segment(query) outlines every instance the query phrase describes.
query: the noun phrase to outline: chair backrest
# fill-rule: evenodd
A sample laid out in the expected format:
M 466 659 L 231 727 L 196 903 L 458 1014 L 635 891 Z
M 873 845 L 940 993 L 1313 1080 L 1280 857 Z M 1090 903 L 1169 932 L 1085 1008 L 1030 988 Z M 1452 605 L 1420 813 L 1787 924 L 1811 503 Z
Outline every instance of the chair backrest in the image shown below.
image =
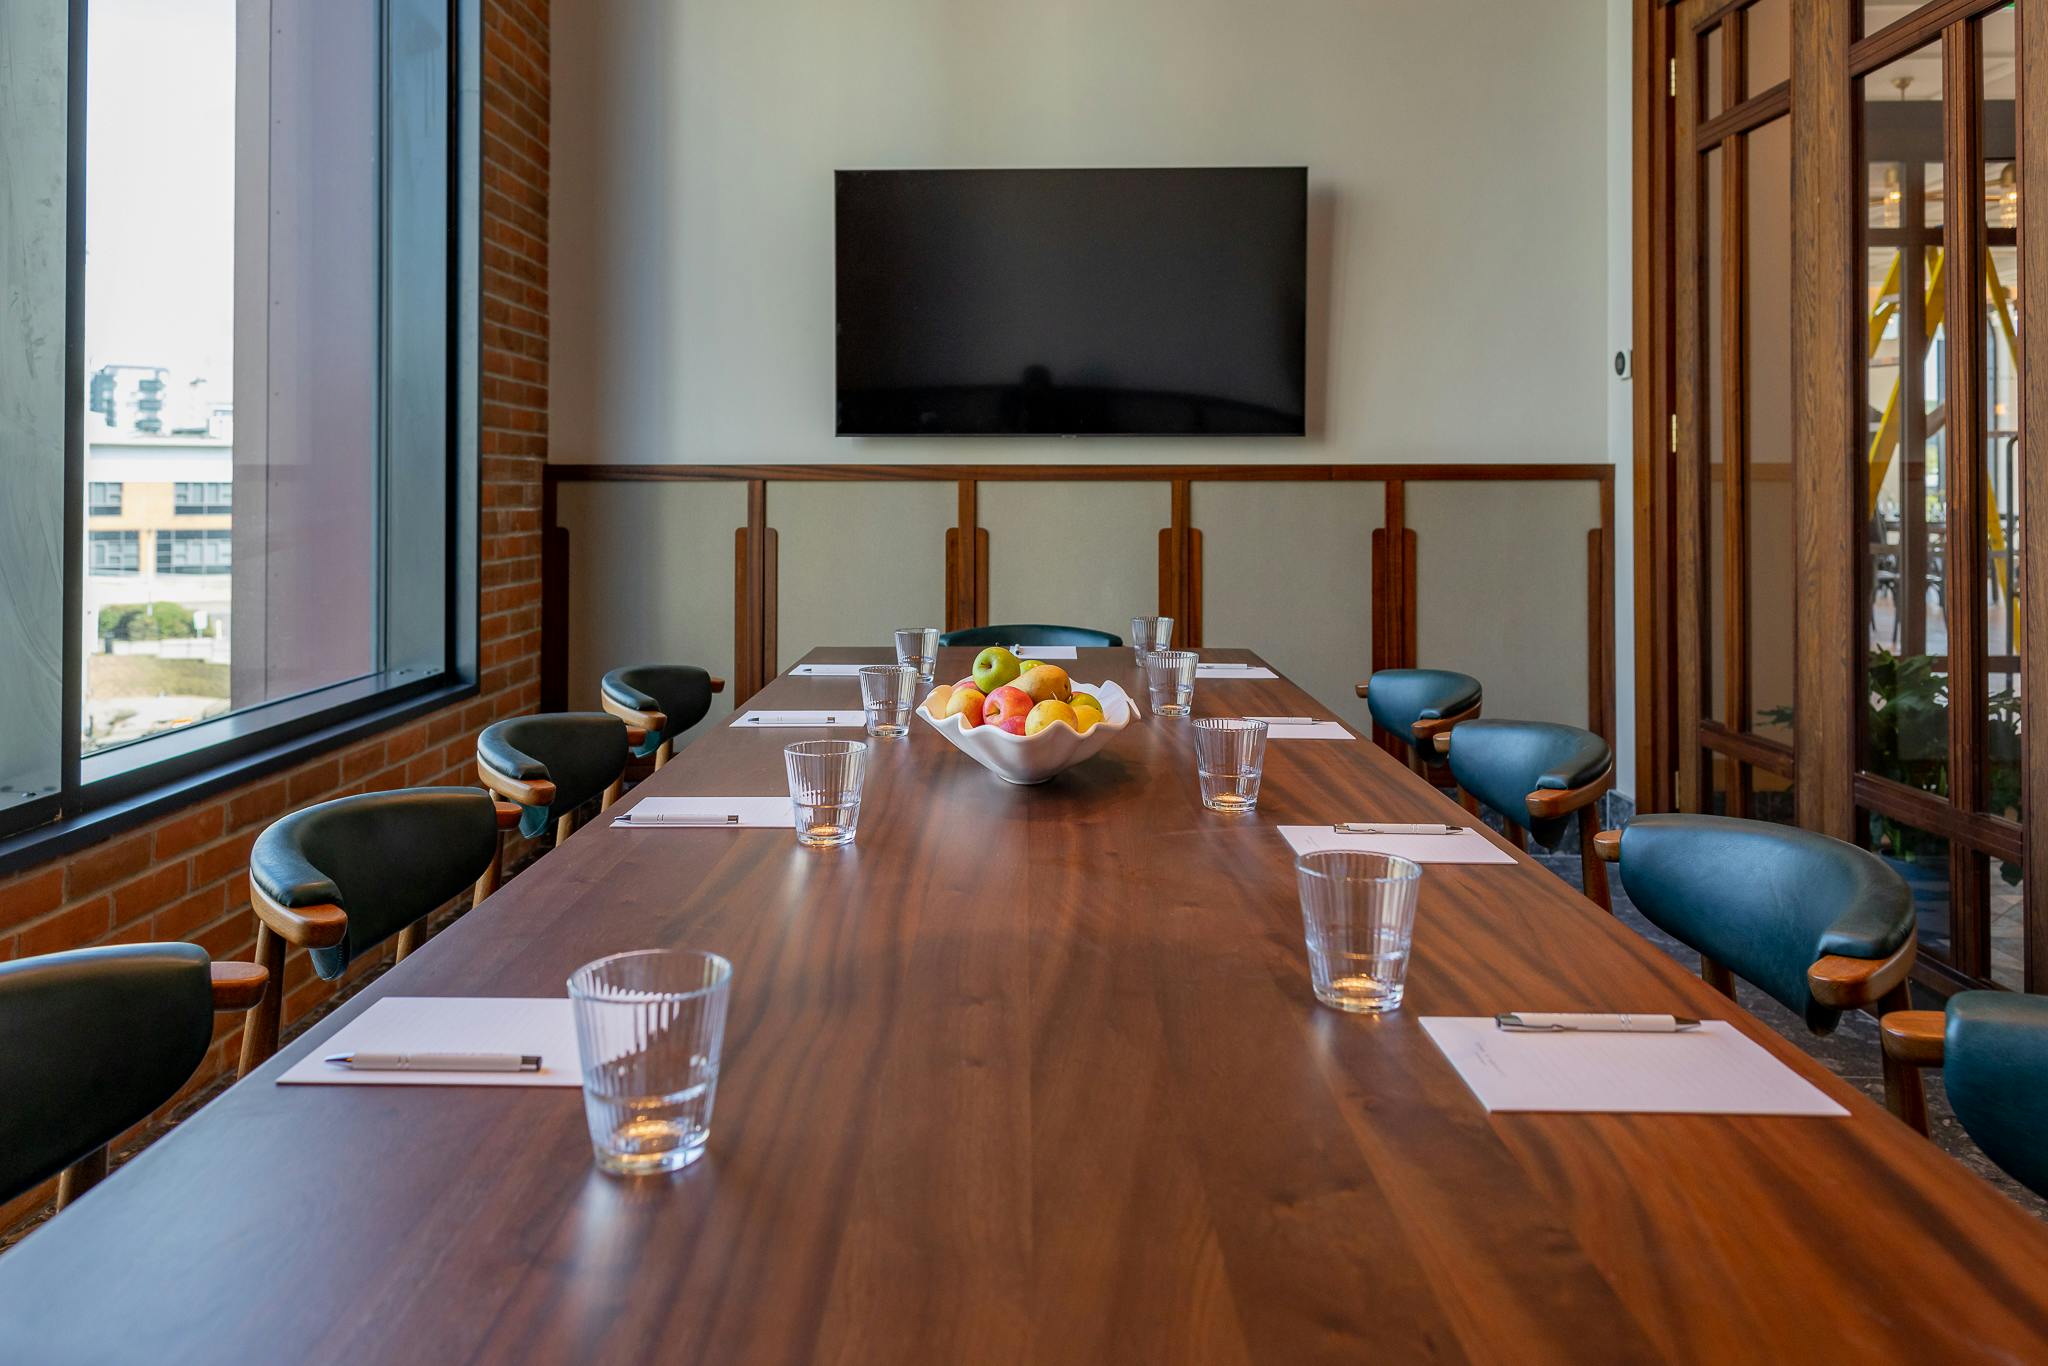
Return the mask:
M 711 674 L 702 668 L 687 665 L 647 664 L 616 668 L 602 677 L 601 692 L 608 698 L 636 712 L 661 712 L 667 724 L 659 730 L 650 730 L 636 754 L 652 754 L 666 739 L 673 739 L 705 717 L 709 711 L 712 697 Z
M 521 818 L 520 831 L 530 838 L 543 833 L 548 823 L 600 794 L 623 774 L 629 755 L 625 722 L 604 712 L 540 714 L 513 718 L 490 725 L 478 737 L 479 760 L 503 775 L 523 781 L 545 780 L 555 786 L 554 800 L 547 806 L 528 805 Z
M 1366 702 L 1375 724 L 1413 747 L 1418 741 L 1413 731 L 1415 722 L 1459 715 L 1482 703 L 1482 688 L 1478 679 L 1460 672 L 1432 669 L 1390 669 L 1374 672 L 1369 679 Z
M 2048 1197 L 2048 998 L 1997 991 L 1974 991 L 1955 994 L 1947 1003 L 1943 1071 L 1948 1098 L 1955 1115 L 1974 1142 L 2003 1169 L 2038 1193 Z
M 207 952 L 196 945 L 175 943 L 88 948 L 0 964 L 0 1152 L 0 1202 L 28 1190 L 115 1138 L 173 1097 L 198 1067 L 212 1042 L 214 1024 Z
M 1004 624 L 966 628 L 942 633 L 938 642 L 944 647 L 966 647 L 1009 646 L 1016 643 L 1067 645 L 1079 647 L 1120 647 L 1124 643 L 1120 636 L 1090 628 L 1044 624 Z
M 262 893 L 287 908 L 334 904 L 348 914 L 348 933 L 340 944 L 311 951 L 315 970 L 323 979 L 337 978 L 355 958 L 428 915 L 474 884 L 491 864 L 497 845 L 496 803 L 488 792 L 473 788 L 441 787 L 406 789 L 339 798 L 282 817 L 263 832 L 251 850 L 251 879 Z
M 1592 783 L 1613 766 L 1612 750 L 1599 735 L 1581 728 L 1554 723 L 1493 719 L 1476 719 L 1461 723 L 1450 732 L 1449 767 L 1462 789 L 1527 829 L 1545 847 L 1555 847 L 1568 828 L 1569 818 L 1536 819 L 1527 808 L 1527 795 L 1540 790 L 1568 791 Z
M 1914 928 L 1911 892 L 1902 877 L 1875 854 L 1817 833 L 1763 822 L 1702 815 L 1665 814 L 1635 817 L 1622 832 L 1619 868 L 1627 895 L 1651 922 L 1800 1013 L 1815 1032 L 1827 1033 L 1839 1021 L 1840 1010 L 1820 1005 L 1812 996 L 1806 972 L 1817 959 L 1835 954 L 1864 959 L 1885 959 L 1904 945 Z

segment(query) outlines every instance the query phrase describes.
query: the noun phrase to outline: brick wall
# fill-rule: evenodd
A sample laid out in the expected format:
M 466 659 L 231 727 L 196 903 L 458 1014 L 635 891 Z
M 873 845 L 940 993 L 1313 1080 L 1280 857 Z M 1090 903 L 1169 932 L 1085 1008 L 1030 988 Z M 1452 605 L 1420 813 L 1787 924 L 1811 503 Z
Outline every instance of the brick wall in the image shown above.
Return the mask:
M 474 737 L 490 721 L 536 709 L 539 695 L 540 505 L 547 436 L 548 0 L 483 0 L 481 552 L 480 696 L 190 807 L 41 868 L 0 879 L 0 960 L 90 945 L 173 940 L 199 942 L 217 959 L 251 957 L 255 929 L 247 892 L 247 855 L 259 831 L 286 811 L 341 795 L 422 784 L 476 784 Z M 381 961 L 365 959 L 336 984 L 316 978 L 304 951 L 293 950 L 286 963 L 284 1015 L 287 1026 Z M 180 1099 L 230 1073 L 238 1059 L 241 1016 L 221 1017 L 213 1048 Z M 0 1208 L 0 1230 L 47 1198 L 34 1192 Z

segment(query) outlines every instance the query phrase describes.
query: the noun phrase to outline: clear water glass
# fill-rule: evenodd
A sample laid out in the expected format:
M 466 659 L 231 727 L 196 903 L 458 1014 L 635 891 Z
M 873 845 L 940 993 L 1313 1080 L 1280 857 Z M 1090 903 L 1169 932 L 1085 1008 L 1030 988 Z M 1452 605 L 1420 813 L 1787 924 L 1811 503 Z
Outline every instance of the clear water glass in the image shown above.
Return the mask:
M 919 683 L 928 686 L 933 682 L 938 644 L 939 629 L 935 627 L 899 628 L 894 633 L 897 662 L 915 668 Z
M 1395 856 L 1354 850 L 1322 850 L 1299 855 L 1295 864 L 1314 994 L 1324 1004 L 1349 1013 L 1376 1013 L 1396 1010 L 1402 1002 L 1411 947 L 1421 870 L 1415 862 Z
M 1190 715 L 1198 658 L 1196 652 L 1164 650 L 1151 653 L 1146 657 L 1145 666 L 1152 709 L 1155 715 L 1169 717 Z
M 1248 813 L 1256 810 L 1267 739 L 1267 722 L 1253 718 L 1204 717 L 1193 721 L 1200 796 L 1204 807 L 1226 813 Z
M 1140 667 L 1144 666 L 1150 653 L 1169 649 L 1174 618 L 1161 616 L 1132 617 L 1130 624 L 1130 630 L 1135 662 Z
M 899 738 L 907 735 L 918 682 L 917 670 L 909 664 L 863 667 L 859 674 L 866 717 L 866 734 L 879 738 Z
M 813 847 L 830 847 L 852 843 L 855 839 L 868 747 L 864 741 L 823 740 L 794 743 L 784 749 L 795 831 L 800 844 Z
M 702 1156 L 710 1133 L 732 971 L 731 962 L 715 954 L 678 950 L 646 950 L 610 956 L 579 967 L 566 983 L 574 1010 L 587 1119 L 598 1167 L 626 1176 L 675 1171 Z

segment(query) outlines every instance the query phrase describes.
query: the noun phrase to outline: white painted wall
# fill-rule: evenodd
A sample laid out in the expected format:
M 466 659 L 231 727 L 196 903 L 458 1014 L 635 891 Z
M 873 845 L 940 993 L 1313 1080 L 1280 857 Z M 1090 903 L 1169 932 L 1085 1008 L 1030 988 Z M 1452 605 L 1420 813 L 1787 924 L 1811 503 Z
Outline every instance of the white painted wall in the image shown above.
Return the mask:
M 1615 467 L 1616 570 L 1615 641 L 1617 790 L 1632 797 L 1638 789 L 1635 768 L 1637 736 L 1634 662 L 1637 638 L 1633 608 L 1634 556 L 1632 421 L 1635 381 L 1616 375 L 1611 367 L 1612 354 L 1632 350 L 1632 155 L 1633 147 L 1631 69 L 1633 54 L 1632 0 L 1606 0 L 1606 311 L 1610 367 L 1606 372 L 1606 452 Z

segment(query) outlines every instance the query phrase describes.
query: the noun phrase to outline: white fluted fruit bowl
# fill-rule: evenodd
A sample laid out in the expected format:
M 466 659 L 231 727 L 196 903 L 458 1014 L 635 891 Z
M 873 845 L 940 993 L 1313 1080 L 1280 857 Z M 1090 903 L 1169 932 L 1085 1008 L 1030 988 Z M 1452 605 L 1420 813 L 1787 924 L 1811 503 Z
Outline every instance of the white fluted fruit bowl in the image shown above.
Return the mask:
M 1031 736 L 1015 735 L 986 724 L 969 728 L 961 715 L 934 719 L 921 703 L 917 714 L 958 748 L 1003 780 L 1020 786 L 1041 784 L 1098 754 L 1140 716 L 1131 698 L 1116 682 L 1086 683 L 1075 681 L 1072 688 L 1093 694 L 1102 704 L 1103 720 L 1082 734 L 1064 721 L 1056 721 Z

